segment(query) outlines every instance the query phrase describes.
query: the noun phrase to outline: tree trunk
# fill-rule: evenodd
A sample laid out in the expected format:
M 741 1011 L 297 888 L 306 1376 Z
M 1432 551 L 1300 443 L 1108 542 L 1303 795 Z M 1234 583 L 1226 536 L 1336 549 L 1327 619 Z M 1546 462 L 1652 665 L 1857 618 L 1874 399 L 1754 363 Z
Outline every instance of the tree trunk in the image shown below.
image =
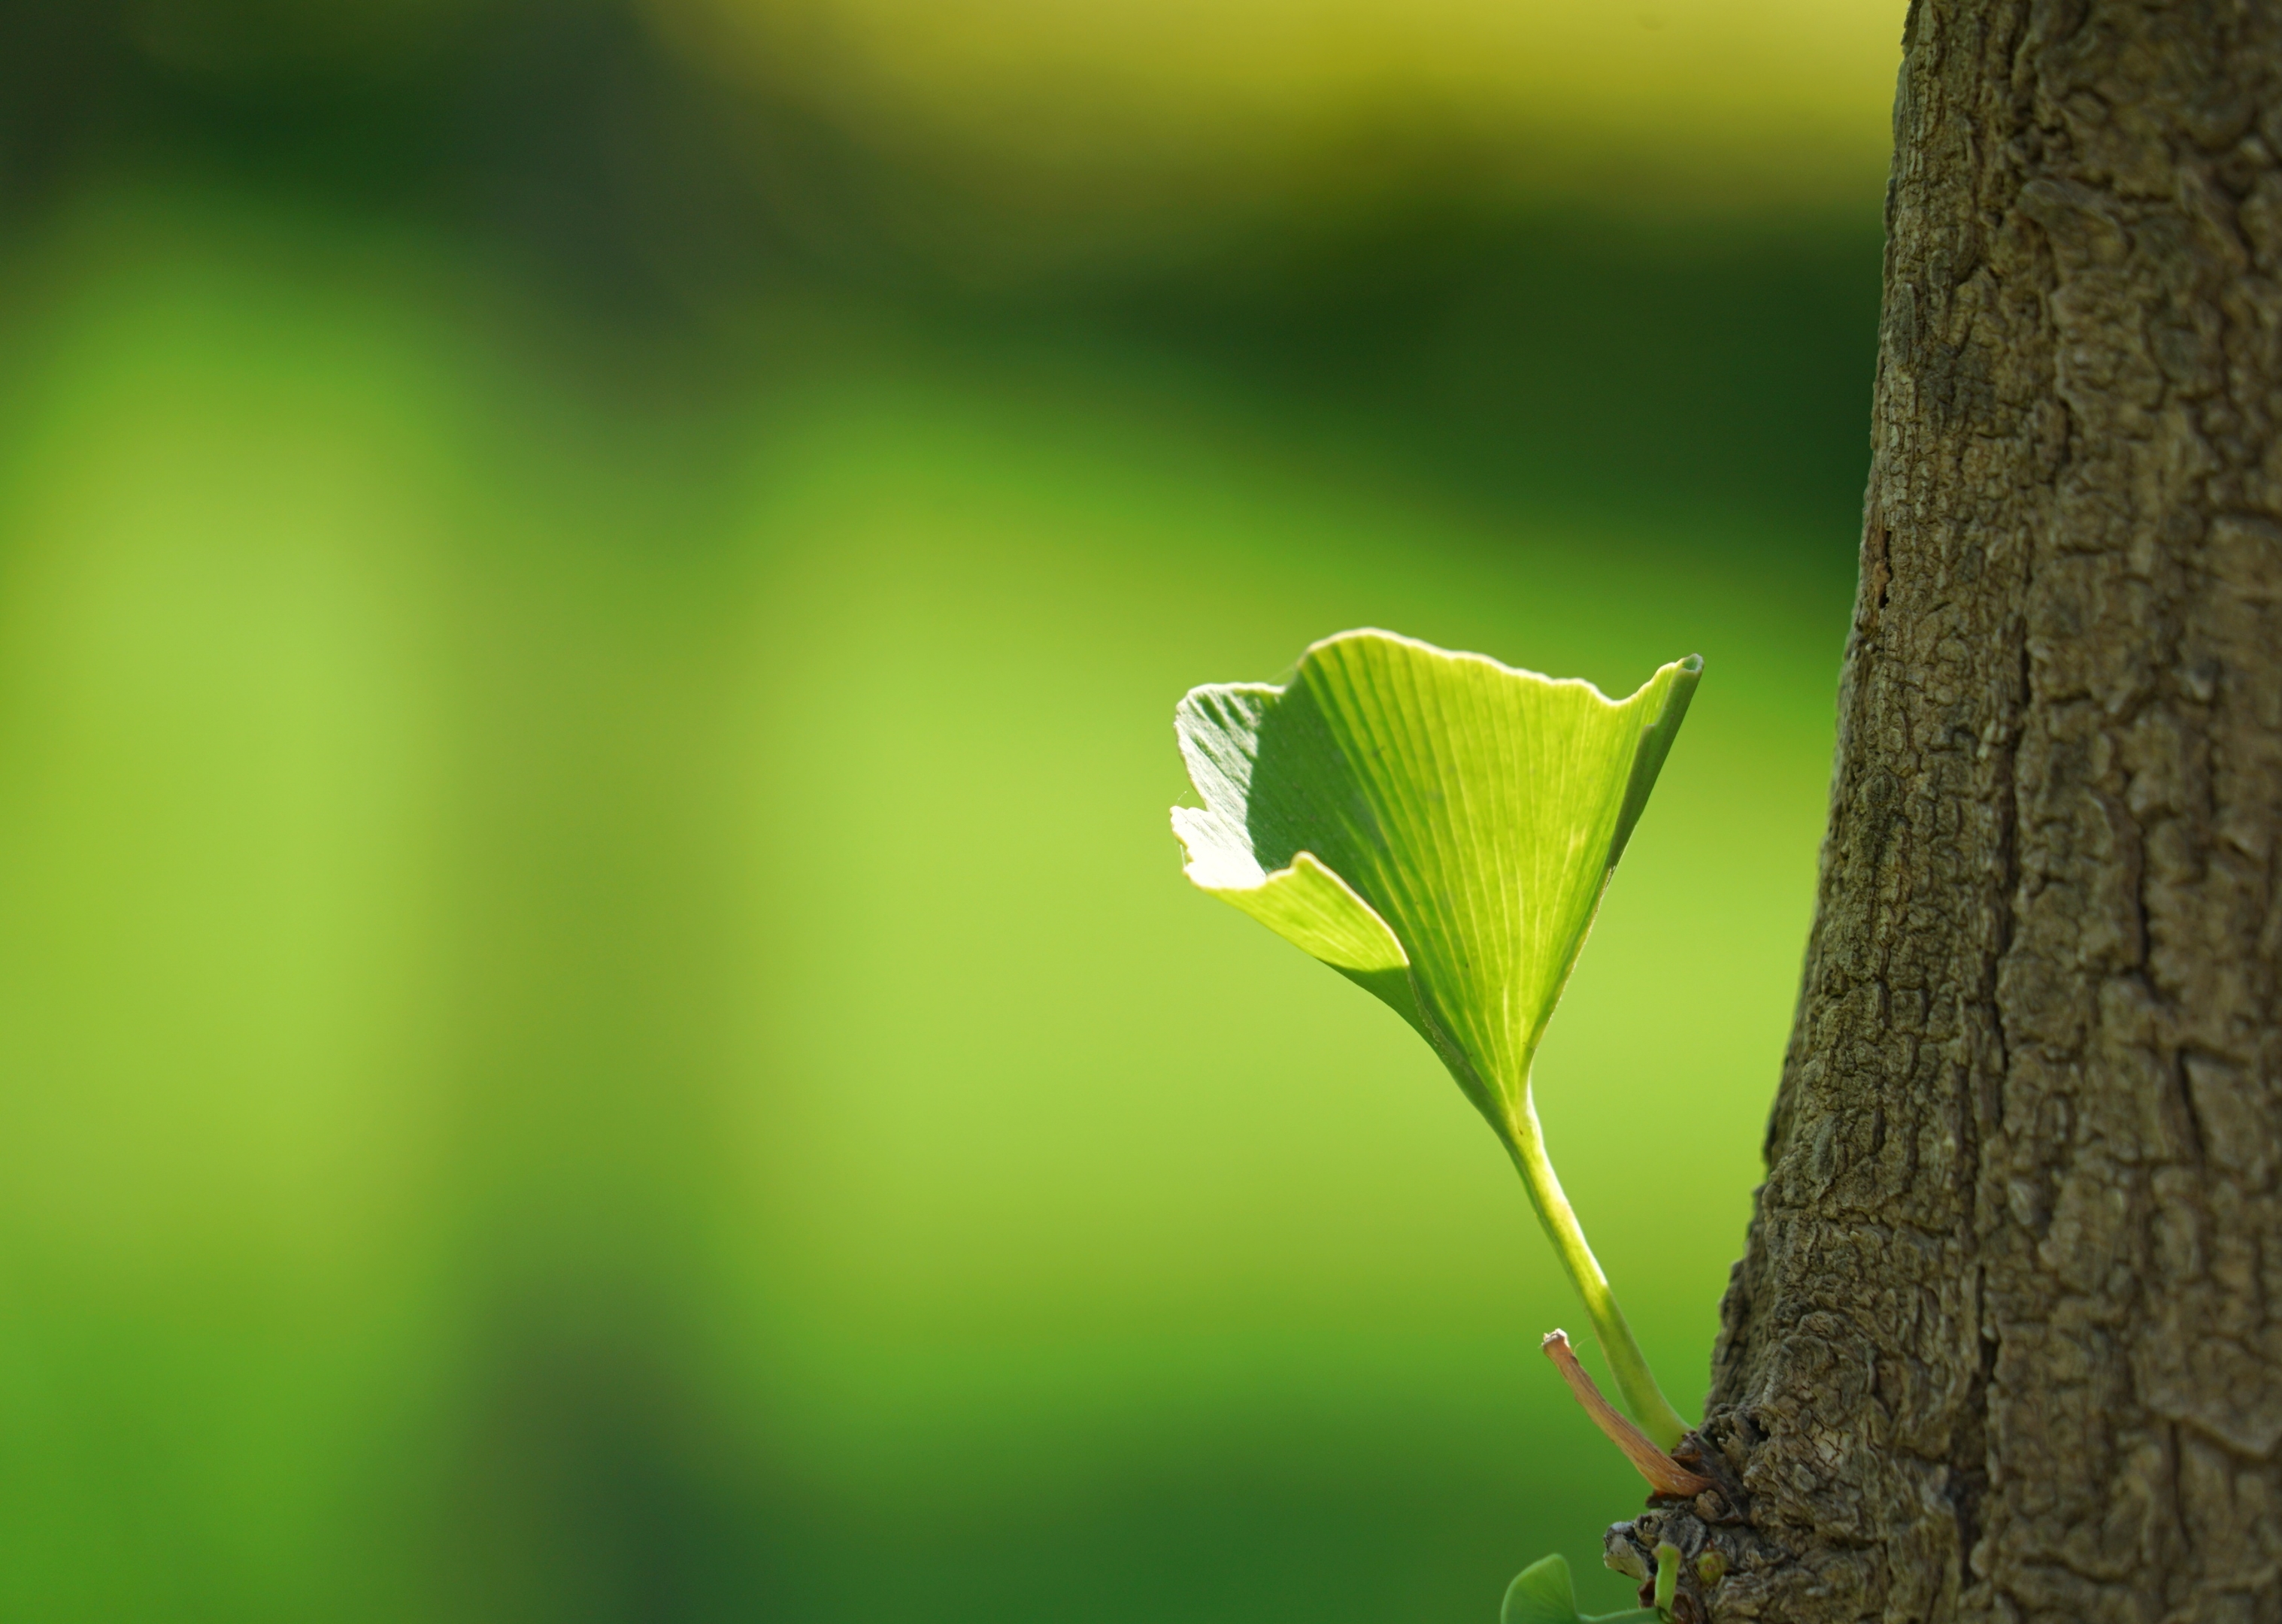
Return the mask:
M 1611 1531 L 1618 1566 L 1668 1537 L 1692 1557 L 1684 1609 L 1722 1621 L 2282 1620 L 2282 1033 L 2275 1020 L 2282 936 L 2282 5 L 2264 0 L 1915 0 L 1905 35 L 1862 576 L 1843 680 L 1832 816 L 1797 1024 L 1767 1138 L 1768 1176 L 1724 1309 L 1703 1452 L 1730 1492 Z

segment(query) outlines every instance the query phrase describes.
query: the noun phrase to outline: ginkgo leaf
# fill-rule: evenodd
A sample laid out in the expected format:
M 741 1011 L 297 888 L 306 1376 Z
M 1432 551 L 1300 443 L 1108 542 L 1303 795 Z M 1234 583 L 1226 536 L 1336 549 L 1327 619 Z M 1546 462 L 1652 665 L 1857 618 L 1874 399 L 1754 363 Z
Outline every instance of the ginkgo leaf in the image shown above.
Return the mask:
M 1577 1610 L 1571 1572 L 1564 1558 L 1557 1554 L 1541 1559 L 1516 1577 L 1506 1592 L 1499 1624 L 1660 1624 L 1661 1613 L 1652 1609 L 1629 1609 L 1613 1614 L 1583 1615 Z
M 1378 631 L 1342 633 L 1309 648 L 1287 686 L 1222 685 L 1192 689 L 1177 710 L 1178 735 L 1203 808 L 1176 810 L 1192 880 L 1375 991 L 1434 1037 L 1477 1104 L 1501 1131 L 1527 1089 L 1529 1064 L 1590 925 L 1606 881 L 1638 820 L 1694 689 L 1699 661 L 1670 664 L 1628 699 L 1612 702 L 1585 680 L 1557 680 Z M 1413 1009 L 1388 991 L 1394 969 L 1405 967 Z
M 1546 1557 L 1525 1570 L 1511 1581 L 1502 1606 L 1500 1624 L 1579 1624 L 1571 1572 L 1564 1558 L 1557 1554 Z
M 1611 700 L 1587 681 L 1556 680 L 1377 630 L 1343 633 L 1310 646 L 1285 685 L 1220 684 L 1192 689 L 1176 710 L 1176 732 L 1201 807 L 1174 810 L 1193 882 L 1254 917 L 1388 1003 L 1431 1042 L 1464 1092 L 1515 1154 L 1539 1212 L 1579 1287 L 1634 1416 L 1667 1449 L 1682 1427 L 1649 1375 L 1544 1156 L 1530 1091 L 1531 1063 L 1618 861 L 1637 823 L 1697 683 L 1699 659 L 1667 664 L 1627 699 Z

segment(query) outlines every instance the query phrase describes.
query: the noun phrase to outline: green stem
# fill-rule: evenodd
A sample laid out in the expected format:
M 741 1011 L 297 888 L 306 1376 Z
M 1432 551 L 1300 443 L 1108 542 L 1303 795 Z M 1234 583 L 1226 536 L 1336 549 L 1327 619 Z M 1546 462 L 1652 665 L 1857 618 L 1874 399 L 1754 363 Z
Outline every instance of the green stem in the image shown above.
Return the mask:
M 1542 1224 L 1586 1309 L 1602 1349 L 1625 1401 L 1639 1426 L 1668 1452 L 1680 1442 L 1688 1426 L 1660 1390 L 1569 1203 L 1544 1148 L 1542 1132 L 1529 1091 L 1524 1089 L 1517 1115 L 1508 1116 L 1508 1144 Z

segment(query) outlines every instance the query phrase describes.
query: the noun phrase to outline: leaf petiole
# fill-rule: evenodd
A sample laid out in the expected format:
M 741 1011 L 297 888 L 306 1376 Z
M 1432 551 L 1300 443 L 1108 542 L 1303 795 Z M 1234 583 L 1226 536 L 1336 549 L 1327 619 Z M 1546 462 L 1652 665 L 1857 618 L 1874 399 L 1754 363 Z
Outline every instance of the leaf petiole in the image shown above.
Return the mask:
M 1618 1387 L 1642 1430 L 1665 1452 L 1676 1448 L 1687 1432 L 1687 1424 L 1663 1395 L 1571 1207 L 1546 1152 L 1531 1092 L 1525 1086 L 1517 1112 L 1509 1118 L 1507 1143 L 1538 1216 L 1585 1308 Z

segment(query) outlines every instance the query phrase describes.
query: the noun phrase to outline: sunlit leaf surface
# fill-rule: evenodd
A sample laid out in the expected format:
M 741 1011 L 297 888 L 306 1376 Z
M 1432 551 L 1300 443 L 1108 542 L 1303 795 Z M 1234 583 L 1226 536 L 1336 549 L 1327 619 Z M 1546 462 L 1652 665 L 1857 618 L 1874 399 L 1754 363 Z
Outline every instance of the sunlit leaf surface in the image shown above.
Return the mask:
M 1237 906 L 1380 997 L 1429 1037 L 1479 1110 L 1510 1139 L 1525 1109 L 1531 1060 L 1692 695 L 1701 662 L 1667 664 L 1628 699 L 1612 703 L 1588 681 L 1557 680 L 1378 631 L 1330 637 L 1308 649 L 1288 686 L 1224 685 L 1195 688 L 1179 706 L 1177 727 L 1192 781 L 1205 806 L 1174 811 L 1194 883 Z

